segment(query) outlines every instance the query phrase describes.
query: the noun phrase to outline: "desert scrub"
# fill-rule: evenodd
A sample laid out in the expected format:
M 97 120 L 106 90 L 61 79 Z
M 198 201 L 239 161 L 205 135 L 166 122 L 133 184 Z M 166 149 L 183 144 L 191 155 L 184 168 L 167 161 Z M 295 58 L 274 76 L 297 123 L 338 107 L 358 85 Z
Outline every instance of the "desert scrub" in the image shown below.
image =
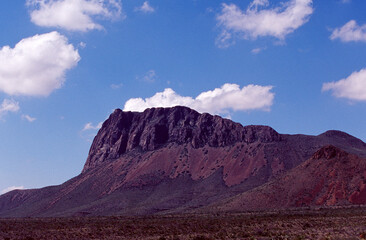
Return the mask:
M 209 239 L 272 239 L 276 240 L 295 239 L 366 239 L 366 211 L 341 209 L 337 210 L 289 212 L 283 212 L 276 214 L 258 213 L 216 214 L 195 214 L 137 217 L 124 217 L 120 216 L 104 217 L 64 218 L 26 219 L 0 219 L 0 239 L 22 239 L 31 238 L 39 240 L 48 239 L 117 239 L 176 240 Z

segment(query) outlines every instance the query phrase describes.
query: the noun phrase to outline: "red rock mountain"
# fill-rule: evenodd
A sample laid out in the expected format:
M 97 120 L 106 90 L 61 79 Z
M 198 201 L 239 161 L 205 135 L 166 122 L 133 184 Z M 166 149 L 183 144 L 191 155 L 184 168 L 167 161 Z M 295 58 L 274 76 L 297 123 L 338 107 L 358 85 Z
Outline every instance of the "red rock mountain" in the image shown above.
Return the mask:
M 115 110 L 103 124 L 93 142 L 86 162 L 81 174 L 61 185 L 31 190 L 16 190 L 0 196 L 0 217 L 27 216 L 110 215 L 116 214 L 131 215 L 162 213 L 178 213 L 213 206 L 219 209 L 224 208 L 220 205 L 225 199 L 232 201 L 237 198 L 228 210 L 249 210 L 251 207 L 242 207 L 238 202 L 245 199 L 242 195 L 273 183 L 314 157 L 314 153 L 326 145 L 334 146 L 350 156 L 362 158 L 366 157 L 366 144 L 360 140 L 340 131 L 329 131 L 317 136 L 279 134 L 268 126 L 243 126 L 230 120 L 208 114 L 202 114 L 185 107 L 147 109 L 143 113 Z M 332 204 L 352 204 L 356 201 L 334 201 Z M 297 204 L 300 206 L 317 204 L 315 200 Z M 303 172 L 298 170 L 300 180 Z M 256 204 L 252 209 L 261 209 Z M 359 199 L 364 197 L 361 191 Z
M 207 207 L 210 211 L 236 211 L 239 209 L 243 211 L 248 210 L 281 209 L 312 206 L 337 206 L 366 204 L 366 158 L 361 158 L 356 155 L 348 153 L 334 146 L 328 145 L 319 150 L 308 160 L 296 167 L 290 170 L 278 178 L 251 190 Z

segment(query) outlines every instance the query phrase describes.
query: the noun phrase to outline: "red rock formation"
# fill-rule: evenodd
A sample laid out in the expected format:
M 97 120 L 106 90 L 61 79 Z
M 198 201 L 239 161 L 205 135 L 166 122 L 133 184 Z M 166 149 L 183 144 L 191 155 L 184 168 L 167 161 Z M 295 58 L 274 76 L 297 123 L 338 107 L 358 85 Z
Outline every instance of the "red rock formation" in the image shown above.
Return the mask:
M 272 181 L 250 191 L 240 194 L 233 198 L 217 205 L 219 209 L 224 211 L 233 210 L 274 209 L 283 209 L 296 207 L 317 206 L 337 206 L 359 204 L 366 204 L 366 158 L 361 158 L 356 155 L 348 153 L 334 146 L 328 145 L 317 151 L 311 158 L 295 168 L 290 170 L 278 178 Z
M 294 135 L 279 134 L 268 126 L 243 126 L 230 120 L 207 114 L 202 114 L 185 107 L 147 109 L 141 113 L 115 110 L 103 124 L 93 142 L 82 173 L 61 185 L 34 190 L 17 190 L 0 196 L 0 216 L 63 216 L 85 214 L 101 215 L 122 214 L 149 214 L 159 212 L 181 212 L 206 206 L 239 194 L 244 194 L 245 208 L 238 199 L 238 204 L 231 203 L 226 206 L 241 206 L 227 209 L 259 209 L 271 206 L 295 206 L 363 203 L 366 192 L 364 183 L 354 178 L 353 186 L 359 186 L 351 192 L 343 180 L 329 182 L 327 176 L 343 176 L 330 165 L 320 165 L 338 158 L 345 158 L 344 153 L 366 157 L 366 144 L 360 140 L 340 131 L 329 131 L 318 136 Z M 304 161 L 312 156 L 311 171 L 301 171 L 288 175 L 286 173 L 301 164 L 304 169 Z M 332 147 L 324 148 L 317 152 L 322 147 L 331 144 L 348 152 L 346 153 Z M 279 183 L 272 180 L 285 175 Z M 312 182 L 313 174 L 317 174 L 316 183 Z M 356 171 L 349 169 L 349 177 Z M 298 187 L 290 188 L 296 181 Z
M 270 127 L 264 126 L 250 126 L 244 127 L 240 124 L 230 120 L 208 114 L 200 114 L 194 110 L 184 107 L 179 106 L 172 108 L 154 108 L 148 109 L 143 112 L 124 112 L 118 109 L 113 112 L 109 118 L 104 123 L 93 142 L 83 172 L 110 159 L 116 159 L 124 154 L 136 149 L 144 151 L 152 151 L 163 147 L 170 143 L 177 145 L 188 144 L 196 149 L 206 146 L 216 148 L 230 146 L 239 142 L 248 144 L 258 141 L 263 143 L 276 141 L 280 141 L 280 135 Z

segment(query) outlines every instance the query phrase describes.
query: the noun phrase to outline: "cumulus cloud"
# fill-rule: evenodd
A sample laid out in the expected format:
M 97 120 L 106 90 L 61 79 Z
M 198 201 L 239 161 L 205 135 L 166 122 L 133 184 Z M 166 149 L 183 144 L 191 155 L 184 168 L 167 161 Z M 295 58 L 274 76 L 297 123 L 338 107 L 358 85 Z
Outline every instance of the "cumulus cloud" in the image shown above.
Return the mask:
M 226 114 L 232 111 L 237 111 L 260 110 L 268 111 L 273 103 L 274 95 L 271 91 L 273 87 L 269 86 L 249 85 L 242 88 L 239 85 L 226 83 L 222 86 L 211 91 L 203 92 L 195 98 L 188 96 L 182 96 L 176 93 L 173 89 L 167 88 L 162 92 L 158 92 L 154 96 L 145 99 L 139 98 L 134 98 L 130 99 L 125 103 L 124 110 L 127 111 L 142 111 L 147 108 L 156 107 L 170 107 L 180 105 L 189 107 L 201 112 L 207 112 L 213 114 Z
M 360 41 L 362 42 L 366 42 L 366 24 L 359 26 L 355 20 L 351 20 L 343 26 L 334 30 L 331 35 L 330 38 L 332 40 L 340 39 L 343 42 L 349 42 L 353 41 L 356 42 Z
M 142 6 L 138 7 L 135 8 L 135 11 L 139 11 L 145 13 L 150 13 L 155 12 L 155 9 L 150 5 L 148 1 L 145 1 Z
M 14 100 L 10 99 L 4 99 L 0 106 L 0 118 L 9 112 L 18 112 L 20 108 L 19 105 L 19 103 Z
M 338 80 L 340 81 L 324 83 L 322 87 L 322 91 L 332 91 L 332 93 L 335 97 L 342 98 L 346 98 L 351 100 L 362 101 L 366 101 L 366 68 L 364 68 L 357 72 L 353 72 L 351 75 L 344 79 Z
M 11 191 L 16 190 L 20 190 L 24 189 L 24 186 L 13 186 L 6 188 L 1 191 L 1 194 L 4 194 Z
M 23 39 L 12 48 L 9 46 L 5 46 L 0 49 L 0 90 L 9 95 L 43 96 L 47 96 L 53 91 L 61 87 L 65 80 L 65 75 L 66 71 L 76 66 L 80 58 L 78 51 L 74 49 L 73 45 L 69 44 L 67 38 L 55 31 L 49 33 L 38 35 Z
M 103 123 L 104 122 L 100 122 L 96 125 L 94 125 L 90 122 L 89 122 L 85 124 L 83 129 L 82 130 L 82 131 L 93 130 L 97 130 L 101 128 Z
M 23 114 L 22 117 L 22 119 L 24 119 L 28 121 L 29 122 L 33 122 L 37 119 L 26 114 Z
M 253 0 L 245 11 L 242 11 L 236 4 L 222 4 L 222 11 L 217 17 L 218 25 L 222 27 L 222 31 L 215 43 L 220 47 L 226 47 L 234 43 L 236 37 L 247 39 L 256 39 L 259 37 L 271 36 L 283 41 L 288 34 L 293 32 L 308 21 L 311 14 L 313 13 L 312 0 L 291 0 L 276 7 L 270 7 L 269 0 Z
M 97 29 L 99 30 L 104 28 L 101 25 L 95 22 L 96 17 L 107 19 L 115 19 L 121 16 L 122 8 L 121 2 L 118 0 L 27 0 L 27 4 L 31 9 L 31 21 L 38 26 L 47 27 L 55 27 L 65 29 L 71 31 L 78 31 L 85 32 L 91 30 Z

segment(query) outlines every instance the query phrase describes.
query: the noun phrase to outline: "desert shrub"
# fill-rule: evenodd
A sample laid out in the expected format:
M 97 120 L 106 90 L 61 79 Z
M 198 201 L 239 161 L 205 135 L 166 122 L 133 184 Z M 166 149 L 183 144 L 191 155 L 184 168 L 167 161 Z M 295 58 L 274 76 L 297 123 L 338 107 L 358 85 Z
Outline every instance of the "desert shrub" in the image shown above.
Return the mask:
M 34 240 L 34 238 L 29 236 L 25 238 L 23 239 L 25 240 Z
M 270 235 L 267 231 L 259 230 L 258 229 L 256 234 L 259 236 L 267 237 L 271 236 Z
M 361 232 L 360 235 L 359 235 L 361 239 L 366 239 L 366 233 L 365 232 Z
M 294 238 L 297 240 L 304 240 L 305 238 L 305 236 L 299 235 L 298 235 Z
M 312 227 L 309 223 L 305 223 L 303 226 L 303 228 L 304 230 Z
M 208 240 L 210 239 L 202 235 L 198 235 L 200 236 L 196 236 L 191 239 L 193 240 Z
M 240 238 L 248 239 L 248 238 L 252 235 L 247 232 L 240 232 L 236 235 Z

